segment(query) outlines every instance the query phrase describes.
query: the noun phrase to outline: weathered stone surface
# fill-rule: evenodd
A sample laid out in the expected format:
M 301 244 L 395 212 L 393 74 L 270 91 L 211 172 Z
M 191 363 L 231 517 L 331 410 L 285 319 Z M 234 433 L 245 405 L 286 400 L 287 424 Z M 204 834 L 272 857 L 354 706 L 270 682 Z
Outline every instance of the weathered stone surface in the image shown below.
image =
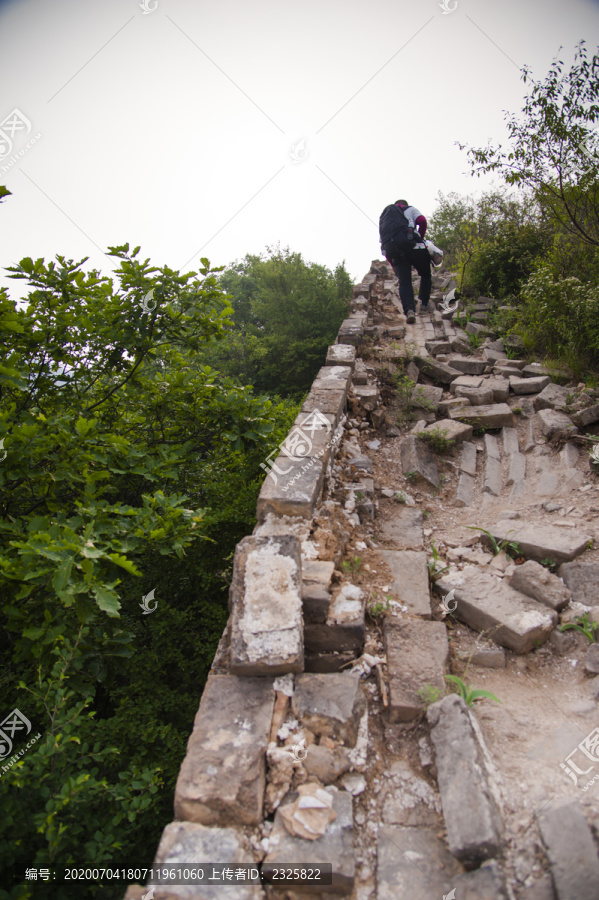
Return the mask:
M 574 434 L 578 432 L 577 428 L 569 417 L 563 413 L 552 409 L 545 408 L 538 411 L 536 415 L 543 435 L 550 440 L 562 434 Z
M 502 814 L 491 759 L 475 717 L 460 697 L 453 693 L 427 708 L 427 718 L 431 728 L 431 738 L 435 751 L 437 771 L 449 847 L 452 854 L 466 865 L 474 867 L 486 859 L 494 857 L 500 849 L 503 832 Z
M 472 426 L 467 424 L 450 419 L 442 419 L 428 425 L 422 432 L 424 434 L 436 434 L 442 432 L 445 439 L 451 447 L 465 440 L 469 440 L 472 436 L 473 430 Z
M 505 650 L 499 647 L 485 647 L 474 651 L 474 653 L 465 653 L 460 657 L 472 665 L 487 668 L 504 668 L 506 665 L 506 657 Z
M 300 412 L 294 423 L 292 428 L 280 447 L 280 456 L 285 457 L 290 460 L 304 463 L 313 458 L 320 459 L 325 467 L 328 462 L 329 458 L 341 438 L 341 428 L 336 428 L 338 423 L 334 415 L 330 414 Z M 269 473 L 268 477 L 274 481 L 273 475 L 277 475 L 277 470 L 273 468 L 273 474 Z M 287 464 L 279 467 L 286 470 Z M 280 480 L 284 480 L 284 476 L 280 476 Z M 280 483 L 278 478 L 275 483 Z
M 521 370 L 515 367 L 511 365 L 495 365 L 493 368 L 493 375 L 507 379 L 514 376 L 519 378 L 521 374 Z
M 443 389 L 432 385 L 416 385 L 412 391 L 411 400 L 412 405 L 419 408 L 429 409 L 433 411 L 437 409 L 439 403 L 443 395 Z
M 510 376 L 509 381 L 511 390 L 517 395 L 530 394 L 539 394 L 550 382 L 549 376 L 527 377 L 522 377 Z
M 509 469 L 508 478 L 506 483 L 508 486 L 522 483 L 524 481 L 526 474 L 526 456 L 518 452 L 511 454 L 509 460 Z
M 315 506 L 321 495 L 324 473 L 322 461 L 314 458 L 306 460 L 293 460 L 281 454 L 272 466 L 278 483 L 273 482 L 270 472 L 263 483 L 257 502 L 257 517 L 260 522 L 270 513 L 277 515 L 299 516 L 308 519 L 312 518 Z
M 518 900 L 556 900 L 556 897 L 551 876 L 549 873 L 545 873 L 530 885 L 519 890 L 516 895 Z
M 458 388 L 458 387 L 479 388 L 484 384 L 484 380 L 481 376 L 461 375 L 451 383 L 450 388 L 451 393 L 455 394 Z
M 451 346 L 448 340 L 433 339 L 425 341 L 425 349 L 433 356 L 442 353 L 449 353 L 451 350 Z
M 533 598 L 555 610 L 559 611 L 565 607 L 570 599 L 571 593 L 562 580 L 536 561 L 527 560 L 524 564 L 516 567 L 514 573 L 509 578 L 509 582 L 514 589 Z
M 163 832 L 154 862 L 155 867 L 167 868 L 179 864 L 186 867 L 191 865 L 200 868 L 217 861 L 233 868 L 239 865 L 252 866 L 257 870 L 253 854 L 244 835 L 234 828 L 211 828 L 191 822 L 172 822 L 167 825 Z M 156 900 L 222 900 L 231 889 L 214 884 L 210 885 L 190 884 L 186 885 L 166 885 L 156 888 Z M 263 897 L 262 886 L 241 883 L 234 885 L 235 897 L 239 900 L 258 900 Z M 149 881 L 148 887 L 158 884 L 154 881 Z
M 450 417 L 471 423 L 478 428 L 482 427 L 499 429 L 505 426 L 513 426 L 513 415 L 509 406 L 505 403 L 478 406 L 470 410 L 455 409 L 450 411 Z
M 303 560 L 302 565 L 302 596 L 303 618 L 306 623 L 325 623 L 328 616 L 331 601 L 330 588 L 334 567 L 334 561 L 310 560 Z
M 533 405 L 536 412 L 542 409 L 552 409 L 560 411 L 564 411 L 567 405 L 568 397 L 571 392 L 566 388 L 550 382 L 533 400 Z
M 448 415 L 448 411 L 453 408 L 466 406 L 470 405 L 468 398 L 457 398 L 453 397 L 440 401 L 438 408 L 438 413 L 445 416 Z
M 506 378 L 498 376 L 492 376 L 483 381 L 486 387 L 492 390 L 493 394 L 493 402 L 498 403 L 507 402 L 510 393 L 509 380 Z
M 305 674 L 297 676 L 292 701 L 293 714 L 317 736 L 324 736 L 343 741 L 346 746 L 355 746 L 360 721 L 366 709 L 366 701 L 360 683 L 360 674 L 344 672 L 327 674 Z
M 508 359 L 507 355 L 505 351 L 493 350 L 489 348 L 485 347 L 483 350 L 483 355 L 486 360 L 491 364 L 493 364 L 504 361 L 507 363 Z
M 355 853 L 354 848 L 352 798 L 347 792 L 338 790 L 333 786 L 325 788 L 332 796 L 332 809 L 336 816 L 328 825 L 323 835 L 315 840 L 309 840 L 293 836 L 288 832 L 283 820 L 283 811 L 286 806 L 294 802 L 297 797 L 297 793 L 290 793 L 277 810 L 273 828 L 269 840 L 269 850 L 263 864 L 263 871 L 282 865 L 299 868 L 327 863 L 332 864 L 332 884 L 321 888 L 320 892 L 315 888 L 294 888 L 293 895 L 303 896 L 307 894 L 312 897 L 318 898 L 330 896 L 348 896 L 352 893 L 355 877 Z
M 350 344 L 335 344 L 328 347 L 326 361 L 326 366 L 348 366 L 353 370 L 356 358 L 356 347 Z
M 450 366 L 466 374 L 475 375 L 482 375 L 487 365 L 487 361 L 468 357 L 460 357 L 452 356 L 449 362 Z
M 488 456 L 485 462 L 483 490 L 484 492 L 493 494 L 495 496 L 499 496 L 502 489 L 502 474 L 500 461 L 492 456 Z
M 448 852 L 444 841 L 440 840 L 434 828 L 417 828 L 395 825 L 385 825 L 378 828 L 377 867 L 377 900 L 430 900 L 448 895 L 457 876 L 461 869 L 455 859 Z
M 176 818 L 208 825 L 256 825 L 262 821 L 265 783 L 266 753 L 274 705 L 274 693 L 271 679 L 238 677 L 227 675 L 209 675 L 176 784 L 174 806 Z
M 338 332 L 337 340 L 339 344 L 349 344 L 357 346 L 361 343 L 362 339 L 366 316 L 358 319 L 354 318 L 347 318 L 341 325 Z
M 229 604 L 231 611 L 229 668 L 232 673 L 248 675 L 274 675 L 303 671 L 303 630 L 301 584 L 301 552 L 299 539 L 293 535 L 280 536 L 246 537 L 236 547 L 232 580 L 229 593 Z
M 593 643 L 588 648 L 585 660 L 585 669 L 590 674 L 599 674 L 599 643 Z
M 313 382 L 313 388 L 317 390 L 332 390 L 336 392 L 344 393 L 347 397 L 347 392 L 351 383 L 352 368 L 347 365 L 338 365 L 334 366 L 328 365 L 324 365 L 319 371 Z
M 553 610 L 518 592 L 500 578 L 475 566 L 466 566 L 460 573 L 461 584 L 457 585 L 447 577 L 437 580 L 436 589 L 446 595 L 452 588 L 457 606 L 454 614 L 476 631 L 483 632 L 492 640 L 518 654 L 528 653 L 537 643 L 546 641 L 557 621 L 557 615 Z
M 341 390 L 320 389 L 313 386 L 307 396 L 301 408 L 300 413 L 304 415 L 312 414 L 315 416 L 318 414 L 328 415 L 332 416 L 336 425 L 339 422 L 345 407 L 347 395 L 346 390 Z
M 422 551 L 393 551 L 388 550 L 380 552 L 391 570 L 394 580 L 390 587 L 390 591 L 414 614 L 429 618 L 431 614 L 429 583 L 426 553 Z
M 303 765 L 308 775 L 315 777 L 324 785 L 331 784 L 351 768 L 351 761 L 345 748 L 341 746 L 331 749 L 323 745 L 312 744 L 307 749 L 307 755 Z
M 500 460 L 501 454 L 498 438 L 494 435 L 484 434 L 484 443 L 485 453 L 487 457 L 491 457 L 497 460 Z
M 524 366 L 522 370 L 524 376 L 527 377 L 551 376 L 554 374 L 561 375 L 564 377 L 568 377 L 566 371 L 555 371 L 549 367 L 543 365 L 541 364 L 533 363 Z
M 402 442 L 400 451 L 403 474 L 413 473 L 416 480 L 424 481 L 435 487 L 439 485 L 439 475 L 436 463 L 433 455 L 427 445 L 415 436 L 408 436 Z
M 494 394 L 492 389 L 487 387 L 484 383 L 481 387 L 477 388 L 458 386 L 455 391 L 456 397 L 463 397 L 467 398 L 472 406 L 485 406 L 494 403 Z
M 457 889 L 456 900 L 512 900 L 513 894 L 508 892 L 505 876 L 495 862 L 490 862 L 474 872 L 459 876 L 453 882 Z
M 591 562 L 566 562 L 558 569 L 558 574 L 563 580 L 568 589 L 572 592 L 574 601 L 593 607 L 599 597 L 599 563 Z
M 365 637 L 365 605 L 361 589 L 353 585 L 346 584 L 335 595 L 330 604 L 325 624 L 307 623 L 304 628 L 305 651 L 312 654 L 331 652 L 361 651 Z
M 599 405 L 594 405 L 588 407 L 573 414 L 572 418 L 578 427 L 586 427 L 587 425 L 596 423 L 599 419 Z
M 501 436 L 503 445 L 503 450 L 506 455 L 510 455 L 519 452 L 519 446 L 518 433 L 516 428 L 503 427 Z
M 385 521 L 381 532 L 382 537 L 394 544 L 396 549 L 402 550 L 415 549 L 421 549 L 423 545 L 423 532 L 422 528 L 423 518 L 422 510 L 418 508 L 403 507 L 396 510 L 392 518 Z
M 470 334 L 479 335 L 485 335 L 489 333 L 489 329 L 483 326 L 484 325 L 479 325 L 471 321 L 468 321 L 465 327 L 465 331 Z
M 492 525 L 488 529 L 497 541 L 507 540 L 517 542 L 521 553 L 528 558 L 534 559 L 538 561 L 549 558 L 553 559 L 557 564 L 571 561 L 585 550 L 586 545 L 591 538 L 589 534 L 582 534 L 574 529 L 552 525 L 528 524 L 524 522 L 509 520 L 505 520 Z M 560 570 L 560 576 L 564 577 Z
M 457 489 L 455 503 L 455 507 L 466 507 L 472 505 L 474 488 L 475 486 L 475 478 L 465 472 L 461 472 Z
M 580 806 L 576 800 L 544 807 L 536 816 L 539 829 L 549 862 L 558 900 L 596 900 L 599 883 L 599 859 L 591 831 Z
M 431 357 L 416 357 L 415 361 L 421 372 L 429 377 L 433 380 L 437 381 L 443 384 L 449 384 L 462 373 L 442 362 L 437 361 Z
M 389 675 L 389 721 L 393 723 L 409 721 L 421 715 L 425 707 L 423 700 L 418 694 L 419 690 L 429 683 L 443 692 L 445 686 L 444 677 L 449 659 L 449 647 L 444 623 L 424 620 L 399 623 L 387 618 L 384 623 L 384 634 L 387 668 Z
M 361 407 L 364 411 L 371 412 L 378 406 L 380 399 L 380 394 L 377 386 L 367 385 L 353 385 L 349 400 L 350 406 L 355 413 Z
M 461 471 L 466 473 L 471 476 L 476 476 L 477 452 L 476 445 L 468 441 L 464 441 L 462 445 L 462 450 L 460 462 Z
M 363 282 L 353 287 L 353 291 L 352 293 L 354 298 L 362 296 L 368 299 L 370 297 L 371 287 L 371 282 Z

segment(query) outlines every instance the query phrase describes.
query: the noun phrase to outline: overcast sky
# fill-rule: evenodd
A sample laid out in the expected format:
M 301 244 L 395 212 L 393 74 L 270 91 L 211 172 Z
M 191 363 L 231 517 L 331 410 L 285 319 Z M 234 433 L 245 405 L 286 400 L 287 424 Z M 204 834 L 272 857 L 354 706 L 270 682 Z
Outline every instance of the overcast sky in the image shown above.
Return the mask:
M 332 269 L 343 260 L 354 281 L 359 281 L 379 254 L 378 218 L 385 205 L 403 196 L 430 217 L 439 192 L 479 193 L 493 182 L 469 177 L 467 159 L 455 141 L 475 146 L 505 139 L 504 111 L 519 112 L 525 92 L 520 69 L 526 63 L 541 80 L 562 44 L 562 59 L 570 64 L 576 42 L 585 37 L 591 52 L 599 42 L 599 3 L 587 0 L 443 0 L 391 0 L 243 0 L 0 0 L 0 179 L 13 193 L 0 207 L 1 267 L 13 264 L 23 257 L 90 257 L 86 266 L 109 274 L 117 265 L 105 253 L 108 246 L 130 242 L 155 264 L 185 270 L 198 269 L 201 255 L 222 266 L 278 243 Z M 7 280 L 3 269 L 0 279 L 15 298 L 23 295 L 23 283 Z

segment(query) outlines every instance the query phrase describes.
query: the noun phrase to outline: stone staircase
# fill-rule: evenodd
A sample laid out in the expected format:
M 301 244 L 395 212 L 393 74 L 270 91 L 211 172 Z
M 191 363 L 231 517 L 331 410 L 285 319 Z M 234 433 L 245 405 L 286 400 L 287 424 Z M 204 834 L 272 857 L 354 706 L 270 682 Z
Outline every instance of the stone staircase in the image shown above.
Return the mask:
M 599 618 L 599 561 L 591 542 L 599 538 L 599 517 L 592 515 L 581 528 L 577 506 L 596 492 L 577 434 L 599 419 L 592 397 L 555 383 L 552 374 L 518 359 L 488 329 L 492 300 L 480 297 L 463 326 L 439 303 L 455 284 L 450 273 L 435 277 L 430 311 L 408 326 L 401 310 L 396 280 L 387 264 L 375 260 L 353 296 L 352 308 L 287 438 L 271 456 L 257 504 L 257 528 L 237 546 L 230 592 L 230 617 L 205 688 L 176 785 L 173 822 L 166 825 L 154 864 L 169 867 L 180 864 L 262 872 L 252 880 L 154 886 L 153 900 L 239 898 L 345 897 L 354 900 L 599 900 L 599 784 L 582 794 L 582 783 L 599 773 L 599 689 L 588 676 L 599 673 L 599 658 L 571 633 L 556 630 L 583 610 Z M 521 783 L 504 769 L 510 752 L 519 771 L 538 751 L 532 735 L 520 728 L 506 753 L 492 754 L 522 706 L 532 721 L 548 686 L 537 682 L 527 667 L 554 664 L 562 672 L 569 654 L 578 654 L 586 681 L 567 687 L 586 698 L 589 736 L 566 745 L 568 763 L 537 759 L 544 795 L 524 803 Z M 449 671 L 463 673 L 465 658 L 481 681 L 495 673 L 505 692 L 522 689 L 518 702 L 479 718 L 456 693 L 444 695 Z M 418 419 L 414 426 L 397 427 L 381 376 L 388 367 L 406 371 L 415 385 L 410 399 Z M 277 867 L 308 871 L 329 866 L 327 884 L 274 880 Z M 426 434 L 442 432 L 451 457 L 431 451 Z M 518 561 L 488 551 L 501 543 L 517 545 Z M 128 900 L 140 899 L 151 885 L 128 888 Z

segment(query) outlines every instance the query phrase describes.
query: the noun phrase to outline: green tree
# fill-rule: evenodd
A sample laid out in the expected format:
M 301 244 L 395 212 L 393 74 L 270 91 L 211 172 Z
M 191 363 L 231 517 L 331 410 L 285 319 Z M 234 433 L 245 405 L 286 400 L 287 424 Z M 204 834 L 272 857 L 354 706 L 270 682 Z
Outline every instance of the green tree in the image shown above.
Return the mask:
M 202 259 L 201 278 L 137 260 L 138 252 L 125 245 L 109 250 L 121 262 L 113 280 L 61 256 L 51 263 L 27 258 L 9 271 L 32 289 L 22 309 L 0 290 L 0 437 L 5 455 L 0 465 L 0 642 L 4 711 L 20 707 L 43 736 L 0 780 L 3 820 L 0 830 L 0 866 L 44 866 L 127 857 L 150 863 L 162 826 L 170 819 L 174 781 L 213 654 L 227 618 L 226 593 L 234 544 L 253 527 L 256 497 L 263 475 L 259 464 L 285 435 L 298 410 L 291 403 L 275 404 L 201 362 L 203 346 L 224 340 L 232 309 L 208 260 Z M 35 897 L 68 898 L 68 889 L 37 885 Z M 160 609 L 143 617 L 139 601 L 153 590 Z M 29 897 L 28 888 L 1 889 L 0 897 Z M 102 897 L 122 896 L 122 889 L 102 888 Z
M 243 381 L 253 384 L 257 390 L 297 399 L 308 390 L 317 371 L 324 364 L 327 348 L 334 340 L 340 324 L 347 314 L 352 281 L 342 264 L 332 272 L 322 265 L 304 262 L 300 253 L 292 253 L 289 249 L 267 248 L 267 256 L 246 255 L 244 261 L 228 268 L 221 276 L 220 283 L 230 296 L 234 311 L 234 327 L 223 342 L 204 351 L 205 360 Z

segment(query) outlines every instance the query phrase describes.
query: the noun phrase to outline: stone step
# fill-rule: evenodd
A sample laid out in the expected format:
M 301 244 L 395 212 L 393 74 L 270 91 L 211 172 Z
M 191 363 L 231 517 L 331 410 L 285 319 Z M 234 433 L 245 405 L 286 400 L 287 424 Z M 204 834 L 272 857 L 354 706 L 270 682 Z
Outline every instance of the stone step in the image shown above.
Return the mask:
M 571 561 L 584 552 L 591 537 L 588 533 L 581 533 L 574 529 L 555 525 L 533 524 L 524 523 L 517 520 L 504 520 L 491 525 L 487 529 L 498 542 L 505 540 L 516 542 L 523 556 L 539 561 L 550 558 L 557 564 Z
M 505 426 L 514 426 L 513 414 L 509 406 L 505 403 L 478 406 L 474 408 L 462 410 L 458 409 L 450 411 L 450 417 L 461 421 L 465 421 L 477 428 L 499 429 Z
M 431 609 L 427 560 L 427 554 L 423 551 L 404 551 L 383 550 L 379 551 L 392 572 L 393 580 L 389 590 L 411 613 L 427 618 L 431 618 Z
M 514 393 L 519 395 L 528 394 L 539 394 L 550 382 L 549 376 L 525 377 L 512 376 L 509 378 L 510 388 Z
M 417 481 L 423 481 L 435 487 L 440 484 L 438 470 L 435 459 L 428 446 L 414 435 L 410 435 L 401 442 L 400 452 L 403 475 L 412 477 Z
M 431 738 L 435 752 L 438 781 L 450 852 L 469 868 L 495 856 L 500 850 L 504 828 L 495 770 L 475 716 L 457 694 L 450 694 L 427 709 L 427 719 L 431 728 Z
M 476 445 L 468 441 L 464 441 L 462 445 L 462 450 L 460 462 L 460 467 L 461 471 L 466 473 L 471 476 L 476 477 L 477 455 L 477 450 Z
M 447 442 L 448 446 L 452 447 L 465 440 L 469 440 L 472 436 L 473 432 L 472 426 L 465 423 L 446 418 L 446 419 L 437 420 L 426 427 L 420 433 L 424 435 L 429 434 L 436 435 L 441 433 L 444 438 Z
M 384 624 L 384 636 L 389 686 L 389 722 L 394 723 L 410 721 L 420 716 L 425 709 L 424 700 L 417 692 L 429 684 L 444 692 L 445 686 L 444 676 L 449 662 L 449 649 L 446 628 L 442 622 L 424 621 L 399 622 L 391 618 L 386 618 Z
M 438 361 L 431 357 L 416 356 L 414 361 L 422 373 L 433 380 L 445 384 L 450 384 L 456 378 L 460 376 L 461 372 L 444 363 Z
M 304 636 L 305 652 L 312 655 L 350 652 L 357 655 L 363 650 L 365 636 L 365 603 L 363 591 L 359 587 L 349 584 L 344 584 L 331 600 L 325 623 L 305 623 L 304 628 Z
M 590 606 L 598 605 L 599 591 L 599 563 L 593 562 L 565 562 L 558 570 L 558 574 L 563 580 L 568 589 L 572 592 L 574 601 Z
M 475 566 L 466 566 L 460 573 L 460 585 L 454 584 L 450 577 L 443 577 L 436 582 L 435 589 L 444 595 L 454 589 L 454 601 L 458 603 L 454 614 L 477 632 L 485 632 L 487 637 L 518 654 L 528 653 L 537 643 L 546 641 L 557 621 L 557 613 L 529 597 L 517 591 L 504 581 L 491 573 Z
M 266 751 L 269 739 L 275 696 L 270 678 L 241 678 L 231 675 L 209 675 L 175 788 L 174 810 L 176 818 L 209 826 L 257 825 L 262 821 L 266 774 Z
M 591 830 L 582 811 L 580 804 L 575 800 L 564 803 L 555 803 L 536 814 L 538 826 L 551 868 L 551 872 L 558 900 L 596 900 L 599 888 L 599 858 Z
M 500 460 L 492 456 L 488 455 L 485 462 L 483 488 L 483 492 L 491 494 L 495 496 L 500 496 L 502 489 L 502 472 Z
M 305 673 L 296 677 L 292 705 L 293 714 L 318 737 L 326 737 L 343 742 L 348 747 L 355 747 L 361 720 L 367 708 L 366 700 L 361 684 L 359 673 L 345 673 L 317 674 Z
M 467 507 L 472 505 L 473 499 L 474 489 L 476 482 L 474 477 L 465 472 L 461 472 L 458 484 L 454 505 L 457 507 Z
M 448 361 L 448 364 L 453 368 L 457 369 L 465 374 L 478 375 L 482 375 L 487 366 L 487 362 L 484 360 L 476 359 L 471 357 L 457 356 L 451 356 Z
M 562 436 L 567 436 L 578 433 L 578 429 L 574 424 L 571 418 L 561 411 L 545 408 L 536 412 L 536 418 L 542 433 L 550 441 Z

